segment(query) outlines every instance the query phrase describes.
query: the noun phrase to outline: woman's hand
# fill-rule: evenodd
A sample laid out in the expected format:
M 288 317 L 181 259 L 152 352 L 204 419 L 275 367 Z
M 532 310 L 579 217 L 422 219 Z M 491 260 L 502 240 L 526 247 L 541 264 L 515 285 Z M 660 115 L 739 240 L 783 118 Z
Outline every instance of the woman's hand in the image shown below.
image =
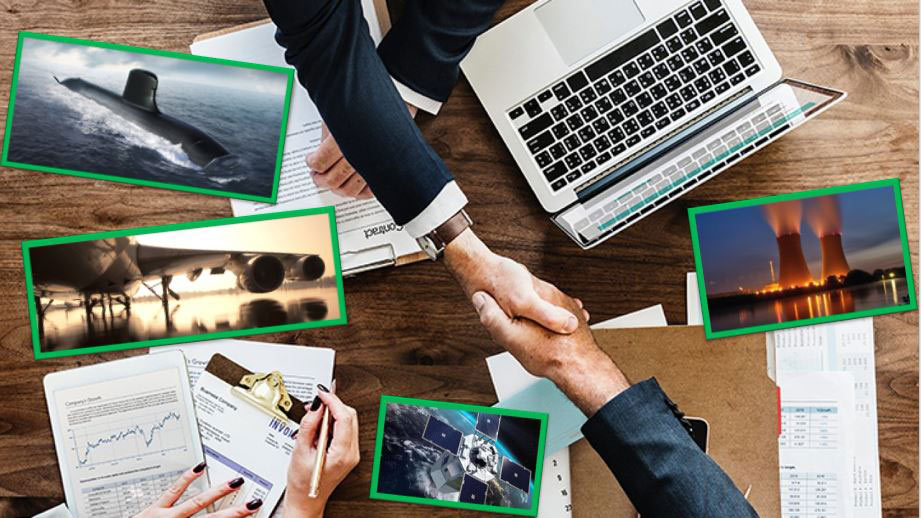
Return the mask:
M 296 436 L 294 448 L 289 466 L 284 505 L 284 517 L 322 518 L 327 500 L 333 491 L 358 463 L 360 458 L 358 443 L 358 423 L 356 411 L 345 404 L 325 387 L 320 385 L 317 397 L 307 409 L 307 413 L 302 420 Z M 308 496 L 310 481 L 317 454 L 317 440 L 324 409 L 324 405 L 329 408 L 332 425 L 332 435 L 321 477 L 318 496 L 314 499 Z
M 134 517 L 137 518 L 185 518 L 190 517 L 226 496 L 239 490 L 243 483 L 243 478 L 236 478 L 193 497 L 178 505 L 174 506 L 192 482 L 199 478 L 204 472 L 206 463 L 202 463 L 185 472 L 174 484 L 149 507 Z M 259 498 L 247 503 L 205 515 L 201 518 L 237 518 L 249 516 L 257 512 L 263 503 Z

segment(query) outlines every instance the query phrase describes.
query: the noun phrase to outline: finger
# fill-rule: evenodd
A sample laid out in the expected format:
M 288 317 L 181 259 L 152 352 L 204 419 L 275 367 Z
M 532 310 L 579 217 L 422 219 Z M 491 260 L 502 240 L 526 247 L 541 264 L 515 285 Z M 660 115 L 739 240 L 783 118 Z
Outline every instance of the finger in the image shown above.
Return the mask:
M 322 401 L 315 397 L 313 402 L 305 405 L 307 412 L 301 420 L 299 428 L 295 440 L 302 445 L 312 448 L 316 440 L 317 435 L 322 417 L 322 406 L 317 403 Z
M 261 499 L 255 499 L 244 504 L 205 515 L 203 518 L 237 518 L 250 516 L 259 511 L 263 503 Z
M 350 176 L 342 186 L 338 189 L 338 193 L 343 194 L 348 197 L 355 198 L 367 185 L 362 177 L 357 173 Z
M 364 200 L 366 199 L 370 199 L 374 197 L 373 193 L 370 188 L 370 187 L 366 185 L 364 189 L 356 196 L 356 199 Z
M 549 302 L 540 296 L 535 290 L 524 296 L 517 307 L 512 308 L 516 315 L 527 318 L 552 331 L 562 334 L 570 334 L 578 328 L 579 322 L 574 313 L 562 307 Z
M 587 322 L 590 320 L 590 313 L 586 310 L 583 309 L 582 312 L 583 317 L 586 323 Z
M 307 165 L 314 171 L 320 173 L 325 173 L 343 157 L 340 148 L 333 137 L 329 136 L 323 140 L 317 149 L 307 157 Z
M 328 392 L 320 392 L 320 397 L 327 406 L 334 421 L 333 434 L 332 440 L 330 444 L 330 450 L 336 450 L 342 452 L 347 452 L 357 443 L 358 431 L 358 426 L 357 413 L 355 409 L 344 404 L 335 394 Z
M 243 484 L 244 480 L 238 477 L 224 483 L 219 486 L 211 488 L 206 491 L 187 500 L 174 509 L 178 517 L 183 518 L 190 517 L 222 498 L 237 491 Z
M 356 175 L 356 171 L 352 167 L 345 159 L 342 159 L 337 162 L 321 176 L 327 187 L 336 191 L 340 190 L 350 178 Z
M 169 508 L 176 502 L 187 489 L 190 484 L 197 479 L 204 473 L 205 463 L 202 462 L 184 473 L 162 494 L 154 504 L 154 507 L 163 508 Z
M 512 330 L 512 326 L 513 322 L 499 305 L 494 298 L 487 293 L 480 291 L 473 294 L 472 298 L 472 302 L 480 318 L 481 323 L 493 339 L 501 344 L 505 342 Z
M 582 301 L 580 300 L 582 299 L 574 298 L 574 302 L 575 302 L 579 309 L 583 309 L 584 306 Z

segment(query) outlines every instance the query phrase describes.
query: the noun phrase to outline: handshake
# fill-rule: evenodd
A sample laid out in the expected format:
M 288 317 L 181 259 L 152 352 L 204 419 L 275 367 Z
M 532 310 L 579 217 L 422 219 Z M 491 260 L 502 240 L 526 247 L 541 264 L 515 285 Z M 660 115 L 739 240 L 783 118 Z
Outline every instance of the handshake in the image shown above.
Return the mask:
M 591 416 L 608 401 L 630 386 L 628 381 L 611 359 L 597 345 L 587 325 L 590 316 L 579 299 L 571 298 L 552 285 L 534 276 L 522 264 L 491 252 L 469 228 L 449 244 L 445 251 L 445 263 L 472 302 L 483 325 L 494 341 L 508 350 L 532 374 L 550 379 L 587 415 Z

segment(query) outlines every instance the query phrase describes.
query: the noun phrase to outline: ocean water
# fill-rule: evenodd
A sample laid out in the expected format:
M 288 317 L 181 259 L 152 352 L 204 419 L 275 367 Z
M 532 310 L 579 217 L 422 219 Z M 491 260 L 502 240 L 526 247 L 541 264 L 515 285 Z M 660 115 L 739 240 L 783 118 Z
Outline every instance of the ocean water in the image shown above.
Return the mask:
M 101 105 L 57 83 L 54 78 L 79 77 L 120 94 L 127 76 L 125 71 L 87 75 L 85 70 L 52 70 L 26 61 L 21 65 L 13 116 L 8 157 L 10 161 L 65 169 L 107 174 L 127 178 L 149 180 L 184 186 L 214 189 L 229 193 L 271 196 L 281 121 L 284 110 L 284 91 L 279 95 L 258 91 L 248 92 L 232 88 L 160 79 L 156 102 L 162 112 L 195 126 L 222 144 L 232 154 L 202 168 L 190 161 L 181 147 L 120 117 Z

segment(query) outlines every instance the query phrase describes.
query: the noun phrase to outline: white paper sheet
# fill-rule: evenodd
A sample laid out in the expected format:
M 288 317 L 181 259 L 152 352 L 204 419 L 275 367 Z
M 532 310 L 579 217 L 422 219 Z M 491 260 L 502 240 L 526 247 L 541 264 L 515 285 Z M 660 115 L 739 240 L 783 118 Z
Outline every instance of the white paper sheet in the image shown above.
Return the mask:
M 73 518 L 68 509 L 66 504 L 62 503 L 62 504 L 38 514 L 32 518 Z
M 779 456 L 782 516 L 789 518 L 813 516 L 831 516 L 846 518 L 853 516 L 850 478 L 853 469 L 854 427 L 854 378 L 849 372 L 813 372 L 804 374 L 786 376 L 781 385 L 782 409 L 782 433 L 779 439 Z
M 275 370 L 281 371 L 286 387 L 290 394 L 306 402 L 310 401 L 316 396 L 316 383 L 324 383 L 328 388 L 327 370 L 331 370 L 335 360 L 335 353 L 334 349 L 266 343 L 231 339 L 216 340 L 150 348 L 151 354 L 177 350 L 183 352 L 187 363 L 190 385 L 194 389 L 201 374 L 214 354 L 219 353 L 254 372 L 269 372 Z
M 538 518 L 556 518 L 570 516 L 572 512 L 569 449 L 563 448 L 545 457 Z M 499 401 L 507 400 L 516 394 L 536 385 L 542 379 L 529 374 L 511 354 L 506 352 L 487 358 L 487 365 Z M 592 329 L 606 329 L 640 327 L 655 327 L 666 326 L 667 322 L 661 305 L 657 305 L 592 325 Z M 547 411 L 545 408 L 536 411 Z
M 322 121 L 316 107 L 300 84 L 296 80 L 289 113 L 288 128 L 279 185 L 277 204 L 271 205 L 240 200 L 231 200 L 232 213 L 236 216 L 330 206 L 335 206 L 343 271 L 347 274 L 374 265 L 389 265 L 394 259 L 420 250 L 415 240 L 393 222 L 392 218 L 376 200 L 353 200 L 338 196 L 327 190 L 318 188 L 311 178 L 304 158 L 320 145 Z M 274 41 L 275 27 L 271 22 L 258 26 L 193 43 L 190 48 L 192 54 L 283 67 L 289 67 L 284 60 L 283 49 Z M 385 9 L 376 8 L 374 0 L 361 0 L 371 35 L 378 43 L 390 25 Z
M 687 273 L 686 286 L 686 303 L 687 325 L 704 325 L 696 273 L 692 272 Z
M 767 348 L 775 350 L 776 362 L 776 378 L 782 385 L 788 376 L 816 372 L 846 372 L 852 375 L 854 383 L 854 421 L 855 439 L 853 451 L 852 488 L 852 508 L 854 518 L 877 518 L 882 514 L 878 441 L 877 410 L 873 323 L 872 318 L 866 318 L 777 331 L 767 334 Z

